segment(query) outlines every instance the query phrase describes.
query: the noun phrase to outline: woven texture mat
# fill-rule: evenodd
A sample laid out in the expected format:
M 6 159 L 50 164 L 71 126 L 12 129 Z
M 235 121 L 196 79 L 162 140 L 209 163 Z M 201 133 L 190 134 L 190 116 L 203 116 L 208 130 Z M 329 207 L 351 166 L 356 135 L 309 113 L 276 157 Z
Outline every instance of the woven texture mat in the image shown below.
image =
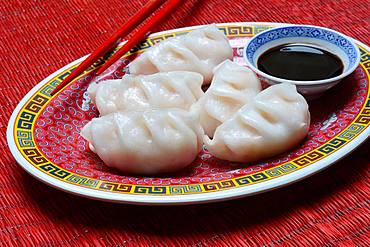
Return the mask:
M 39 246 L 83 245 L 130 246 L 235 246 L 239 245 L 252 246 L 298 245 L 313 246 L 365 246 L 370 244 L 369 169 L 370 141 L 366 142 L 348 157 L 320 173 L 288 187 L 251 197 L 222 203 L 172 207 L 151 207 L 110 204 L 77 197 L 49 187 L 33 178 L 20 168 L 11 155 L 6 142 L 6 127 L 11 113 L 21 98 L 42 79 L 64 65 L 92 51 L 146 1 L 96 0 L 31 1 L 19 0 L 0 0 L 0 117 L 0 192 L 0 245 Z M 370 45 L 369 1 L 318 1 L 253 1 L 189 0 L 164 24 L 158 27 L 157 31 L 192 25 L 216 22 L 259 21 L 301 23 L 321 25 L 336 29 Z

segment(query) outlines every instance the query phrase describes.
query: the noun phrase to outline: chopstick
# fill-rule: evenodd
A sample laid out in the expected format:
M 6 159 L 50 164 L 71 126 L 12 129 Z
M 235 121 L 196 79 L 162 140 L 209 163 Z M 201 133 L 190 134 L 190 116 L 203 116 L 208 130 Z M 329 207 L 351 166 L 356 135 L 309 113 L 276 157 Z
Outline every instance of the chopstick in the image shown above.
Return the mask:
M 182 1 L 180 0 L 169 0 L 167 5 L 166 5 L 161 9 L 158 12 L 155 16 L 145 24 L 144 25 L 140 30 L 132 36 L 132 38 L 125 43 L 120 50 L 117 51 L 109 60 L 105 62 L 101 68 L 96 72 L 96 75 L 99 75 L 112 65 L 113 63 L 119 59 L 130 50 L 140 41 L 145 37 L 148 36 L 152 27 L 159 22 L 168 15 L 171 11 L 177 7 L 177 5 Z
M 149 16 L 162 4 L 163 4 L 164 0 L 150 0 L 135 14 L 116 32 L 100 46 L 92 53 L 78 66 L 51 92 L 51 97 L 81 74 L 102 56 L 111 51 L 122 40 L 123 36 L 127 35 L 133 30 L 143 21 Z

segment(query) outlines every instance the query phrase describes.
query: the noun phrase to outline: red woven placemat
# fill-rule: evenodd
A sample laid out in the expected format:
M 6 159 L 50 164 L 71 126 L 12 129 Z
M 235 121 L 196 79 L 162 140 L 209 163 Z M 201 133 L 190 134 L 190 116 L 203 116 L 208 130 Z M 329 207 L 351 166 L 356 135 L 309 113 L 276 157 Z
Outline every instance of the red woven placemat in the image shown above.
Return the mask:
M 77 197 L 46 186 L 30 176 L 18 166 L 9 151 L 6 141 L 6 127 L 10 114 L 22 97 L 43 78 L 61 67 L 93 50 L 146 1 L 91 0 L 37 1 L 10 0 L 0 2 L 0 108 L 0 245 L 39 246 L 87 245 L 128 246 L 171 246 L 184 245 L 189 246 L 239 245 L 254 246 L 297 245 L 320 246 L 365 246 L 370 244 L 369 169 L 370 141 L 366 142 L 352 154 L 323 172 L 288 187 L 251 197 L 232 201 L 212 204 L 172 207 L 150 207 L 110 204 Z M 189 0 L 164 24 L 156 29 L 163 30 L 192 25 L 216 22 L 251 21 L 265 21 L 316 24 L 336 29 L 368 44 L 370 40 L 369 12 L 370 6 L 369 1 L 253 1 Z

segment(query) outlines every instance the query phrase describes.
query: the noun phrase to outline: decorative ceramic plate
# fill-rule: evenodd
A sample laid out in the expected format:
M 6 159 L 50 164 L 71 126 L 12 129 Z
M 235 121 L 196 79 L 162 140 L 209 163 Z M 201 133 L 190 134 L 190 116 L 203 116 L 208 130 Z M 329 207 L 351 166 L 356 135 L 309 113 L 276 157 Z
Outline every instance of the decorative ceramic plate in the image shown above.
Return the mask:
M 88 149 L 88 144 L 79 134 L 80 129 L 92 118 L 98 116 L 97 110 L 90 102 L 86 92 L 87 85 L 93 81 L 109 78 L 120 78 L 125 72 L 125 66 L 138 54 L 164 39 L 184 34 L 197 27 L 190 27 L 154 34 L 113 65 L 106 73 L 99 78 L 92 77 L 91 72 L 102 64 L 103 60 L 99 61 L 90 68 L 88 72 L 55 96 L 51 98 L 50 93 L 84 58 L 79 59 L 59 70 L 42 81 L 25 96 L 14 111 L 9 122 L 7 133 L 8 142 L 12 153 L 20 165 L 28 172 L 40 180 L 56 188 L 75 194 L 96 199 L 114 202 L 142 204 L 188 204 L 223 200 L 255 194 L 283 186 L 304 178 L 317 172 L 339 160 L 356 148 L 370 135 L 370 82 L 370 48 L 358 42 L 361 53 L 361 63 L 354 73 L 317 100 L 309 103 L 312 120 L 308 136 L 302 143 L 291 150 L 273 158 L 252 163 L 232 163 L 216 159 L 204 149 L 191 166 L 180 172 L 157 177 L 128 176 L 105 166 L 99 158 Z M 234 50 L 234 61 L 244 65 L 242 50 L 245 44 L 256 33 L 282 24 L 264 23 L 227 23 L 217 25 L 228 37 Z

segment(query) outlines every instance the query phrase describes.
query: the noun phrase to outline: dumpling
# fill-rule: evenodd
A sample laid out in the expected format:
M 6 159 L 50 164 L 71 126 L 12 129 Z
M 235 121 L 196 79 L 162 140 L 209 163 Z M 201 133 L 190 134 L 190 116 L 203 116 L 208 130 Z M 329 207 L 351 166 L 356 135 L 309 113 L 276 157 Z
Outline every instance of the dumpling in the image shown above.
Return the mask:
M 299 143 L 307 134 L 310 122 L 310 115 L 306 100 L 297 91 L 295 86 L 291 84 L 279 84 L 267 88 L 256 96 L 253 102 L 244 106 L 229 119 L 217 128 L 212 140 L 206 136 L 204 138 L 205 145 L 211 154 L 218 158 L 231 161 L 240 162 L 249 162 L 264 158 L 270 157 L 285 151 Z
M 208 136 L 212 137 L 216 128 L 232 116 L 236 111 L 249 102 L 261 91 L 261 83 L 253 71 L 246 67 L 237 64 L 228 60 L 227 60 L 215 68 L 214 75 L 211 85 L 204 95 L 197 103 L 192 106 L 191 110 L 197 113 L 200 117 L 201 124 L 205 132 Z
M 129 75 L 125 75 L 122 79 L 116 80 L 109 80 L 91 84 L 88 89 L 88 93 L 93 103 L 94 103 L 102 116 L 113 112 L 135 110 L 151 108 L 180 108 L 188 110 L 193 103 L 194 103 L 204 94 L 201 88 L 203 80 L 203 77 L 199 73 L 183 71 L 178 71 L 174 72 L 164 72 L 151 75 L 141 75 L 137 76 Z
M 185 35 L 170 38 L 161 42 L 150 48 L 129 64 L 129 70 L 131 74 L 152 74 L 157 72 L 172 71 L 190 71 L 197 72 L 203 75 L 204 79 L 204 85 L 209 84 L 213 76 L 212 69 L 225 60 L 233 58 L 233 51 L 226 36 L 219 30 L 215 24 L 199 29 L 195 30 Z
M 193 162 L 203 145 L 202 141 L 203 131 L 196 116 L 182 109 L 149 109 L 142 111 L 120 112 L 113 113 L 99 118 L 95 118 L 82 128 L 81 134 L 85 139 L 89 141 L 95 151 L 104 162 L 108 166 L 116 168 L 124 172 L 148 175 L 164 172 L 169 172 L 176 171 L 185 167 Z

